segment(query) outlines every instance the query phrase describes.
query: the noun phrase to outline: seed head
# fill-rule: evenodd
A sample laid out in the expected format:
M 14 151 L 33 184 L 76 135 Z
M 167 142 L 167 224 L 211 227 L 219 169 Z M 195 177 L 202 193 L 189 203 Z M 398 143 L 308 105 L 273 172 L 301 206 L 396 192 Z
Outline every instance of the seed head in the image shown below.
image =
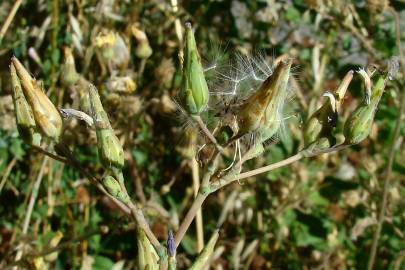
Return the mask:
M 259 89 L 242 104 L 237 114 L 238 130 L 236 137 L 240 137 L 248 133 L 257 132 L 259 140 L 262 142 L 272 137 L 277 132 L 281 125 L 283 118 L 282 112 L 285 101 L 288 95 L 287 90 L 287 86 L 289 78 L 292 61 L 288 60 L 284 62 L 282 60 L 276 67 L 274 71 L 262 84 Z

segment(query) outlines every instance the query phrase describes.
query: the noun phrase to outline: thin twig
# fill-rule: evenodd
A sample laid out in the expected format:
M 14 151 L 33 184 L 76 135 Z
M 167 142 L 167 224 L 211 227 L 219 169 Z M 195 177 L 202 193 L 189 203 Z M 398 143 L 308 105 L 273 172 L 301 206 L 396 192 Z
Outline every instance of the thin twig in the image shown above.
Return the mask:
M 37 198 L 40 185 L 42 181 L 46 164 L 48 162 L 49 158 L 48 156 L 44 156 L 42 162 L 40 169 L 37 176 L 36 180 L 32 189 L 30 198 L 28 206 L 26 212 L 23 224 L 22 233 L 23 235 L 27 234 L 32 214 L 33 209 Z M 17 252 L 15 260 L 16 261 L 20 260 L 23 254 L 23 250 L 21 249 L 24 247 L 20 247 L 22 248 Z
M 3 39 L 6 33 L 20 6 L 22 2 L 22 0 L 16 0 L 14 4 L 0 31 L 0 41 Z
M 311 157 L 327 153 L 333 153 L 349 147 L 351 145 L 339 145 L 334 147 L 317 151 L 307 150 L 303 150 L 297 153 L 297 154 L 279 162 L 247 172 L 236 175 L 232 174 L 233 170 L 227 175 L 214 183 L 210 183 L 210 180 L 215 170 L 216 159 L 214 159 L 213 163 L 208 169 L 202 181 L 199 193 L 182 222 L 176 234 L 175 239 L 176 245 L 178 246 L 194 218 L 197 212 L 201 207 L 206 198 L 212 193 L 235 181 L 240 180 L 273 170 L 288 165 L 305 157 Z
M 46 247 L 40 251 L 35 251 L 25 254 L 23 259 L 21 259 L 9 265 L 6 269 L 8 269 L 12 267 L 17 265 L 21 265 L 25 260 L 32 258 L 41 257 L 61 250 L 73 246 L 71 245 L 77 244 L 95 235 L 101 234 L 105 234 L 109 231 L 109 227 L 102 225 L 104 226 L 100 226 L 97 230 L 93 230 L 77 237 L 72 238 L 54 247 Z
M 2 179 L 0 185 L 0 194 L 1 192 L 12 169 L 16 163 L 17 159 L 15 156 L 8 165 L 2 177 Z
M 396 123 L 394 134 L 391 144 L 386 172 L 384 180 L 384 184 L 381 204 L 377 223 L 377 227 L 374 234 L 373 239 L 368 266 L 368 270 L 372 270 L 374 266 L 378 245 L 383 223 L 385 218 L 385 214 L 387 206 L 389 188 L 390 186 L 390 180 L 392 172 L 392 167 L 394 160 L 395 156 L 395 152 L 396 142 L 400 134 L 400 127 L 402 122 L 402 118 L 405 108 L 405 93 L 403 90 L 399 111 L 398 117 Z M 401 33 L 400 28 L 400 23 L 399 16 L 395 9 L 391 7 L 389 9 L 393 14 L 395 19 L 396 33 L 396 42 L 398 50 L 399 50 L 401 65 L 403 69 L 403 74 L 405 77 L 405 59 L 402 51 L 400 37 Z
M 37 151 L 47 156 L 48 156 L 53 159 L 64 163 L 68 163 L 68 160 L 65 158 L 58 155 L 52 153 L 47 150 L 44 149 L 38 146 L 31 145 L 33 146 L 30 147 Z
M 206 136 L 214 145 L 218 151 L 222 154 L 224 153 L 224 152 L 223 148 L 219 145 L 216 139 L 213 135 L 208 129 L 204 122 L 202 120 L 200 116 L 192 116 L 192 119 L 195 121 Z
M 196 217 L 196 221 L 197 241 L 197 252 L 199 253 L 203 249 L 204 245 L 203 220 L 201 207 L 197 212 Z M 193 189 L 195 198 L 198 194 L 199 189 L 200 185 L 199 170 L 198 164 L 195 158 L 190 159 L 190 164 L 192 169 Z

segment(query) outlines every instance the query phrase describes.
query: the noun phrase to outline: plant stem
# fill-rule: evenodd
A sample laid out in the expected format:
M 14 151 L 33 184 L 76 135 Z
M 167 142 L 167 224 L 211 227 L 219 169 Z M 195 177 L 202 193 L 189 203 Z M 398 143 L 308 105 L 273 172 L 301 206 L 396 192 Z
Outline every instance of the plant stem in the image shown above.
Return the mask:
M 197 251 L 198 253 L 203 249 L 204 245 L 203 221 L 202 212 L 201 207 L 197 212 L 196 217 L 196 221 L 197 241 Z M 195 158 L 190 159 L 190 163 L 192 170 L 193 185 L 194 197 L 198 196 L 199 187 L 200 187 L 199 169 L 198 164 Z
M 32 190 L 28 206 L 26 212 L 23 224 L 22 233 L 23 235 L 27 234 L 32 214 L 33 209 L 37 198 L 40 185 L 42 181 L 46 164 L 48 162 L 49 158 L 48 156 L 44 156 L 42 161 L 41 166 Z M 20 260 L 22 256 L 23 252 L 21 246 L 21 248 L 17 253 L 15 260 L 16 261 Z
M 304 149 L 293 156 L 279 162 L 250 171 L 236 175 L 232 174 L 233 170 L 227 175 L 214 183 L 210 183 L 210 180 L 215 171 L 216 165 L 216 159 L 214 159 L 213 164 L 208 169 L 202 181 L 199 193 L 186 215 L 177 232 L 175 238 L 176 245 L 178 246 L 185 234 L 195 216 L 205 200 L 210 194 L 227 185 L 235 181 L 244 179 L 288 165 L 305 157 L 311 157 L 322 154 L 336 152 L 351 146 L 349 145 L 338 145 L 338 146 L 322 150 L 314 151 Z
M 130 201 L 129 206 L 130 207 L 132 216 L 137 224 L 145 233 L 147 237 L 158 254 L 161 254 L 162 245 L 160 243 L 150 228 L 149 224 L 147 223 L 142 211 L 142 210 L 137 207 L 136 206 L 132 201 Z
M 400 129 L 405 108 L 405 93 L 403 90 L 398 116 L 390 149 L 388 162 L 385 176 L 384 180 L 384 184 L 381 204 L 377 223 L 377 227 L 374 234 L 373 239 L 368 266 L 368 270 L 372 270 L 374 266 L 376 254 L 377 253 L 378 243 L 380 236 L 387 206 L 388 197 L 388 193 L 390 185 L 390 180 L 392 172 L 392 166 L 394 161 L 395 155 L 395 150 L 396 142 L 400 134 Z M 398 14 L 394 8 L 390 7 L 390 10 L 394 16 L 395 20 L 396 30 L 396 41 L 400 56 L 401 65 L 403 69 L 403 74 L 405 77 L 405 66 L 404 68 L 405 61 L 401 46 L 400 35 L 401 34 L 400 27 L 400 23 Z
M 221 145 L 219 145 L 216 139 L 211 132 L 210 132 L 205 124 L 199 115 L 195 116 L 190 117 L 198 124 L 200 128 L 206 136 L 215 146 L 218 151 L 222 154 L 224 154 L 224 151 Z
M 211 188 L 212 192 L 216 191 L 221 188 L 235 181 L 240 180 L 273 170 L 290 164 L 303 158 L 305 156 L 301 153 L 303 152 L 298 152 L 298 153 L 284 160 L 256 169 L 243 173 L 242 173 L 235 175 L 228 175 L 226 176 L 214 183 L 211 183 Z
M 5 184 L 7 179 L 8 179 L 9 174 L 10 174 L 12 169 L 16 163 L 17 159 L 14 157 L 8 165 L 2 177 L 2 179 L 0 183 L 0 194 Z
M 384 180 L 384 184 L 381 204 L 377 223 L 377 227 L 374 234 L 373 239 L 368 266 L 368 270 L 372 270 L 374 266 L 375 258 L 377 251 L 378 243 L 381 232 L 383 221 L 384 223 L 385 214 L 387 206 L 388 195 L 390 184 L 390 180 L 392 172 L 392 167 L 394 160 L 396 150 L 395 145 L 400 133 L 400 128 L 405 105 L 405 93 L 403 93 L 398 117 L 396 123 L 393 140 L 392 140 L 386 172 Z
M 177 232 L 175 236 L 175 240 L 176 246 L 177 247 L 183 238 L 186 232 L 193 220 L 196 214 L 209 194 L 210 193 L 205 193 L 199 192 L 192 205 L 186 215 Z
M 20 6 L 22 2 L 22 0 L 16 0 L 9 14 L 0 31 L 0 43 L 6 33 Z

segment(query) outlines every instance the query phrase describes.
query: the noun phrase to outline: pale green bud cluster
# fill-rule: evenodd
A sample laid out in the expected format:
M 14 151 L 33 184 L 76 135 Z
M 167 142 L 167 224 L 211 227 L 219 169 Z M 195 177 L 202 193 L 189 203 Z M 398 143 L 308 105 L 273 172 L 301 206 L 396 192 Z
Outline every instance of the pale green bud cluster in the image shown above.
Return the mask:
M 192 115 L 197 115 L 204 111 L 207 108 L 209 99 L 209 92 L 203 69 L 197 47 L 193 31 L 190 24 L 186 23 L 186 36 L 184 54 L 182 88 L 180 94 L 181 104 L 188 113 Z
M 59 142 L 62 131 L 62 119 L 59 112 L 43 91 L 40 86 L 31 76 L 17 58 L 13 57 L 12 59 L 11 70 L 13 86 L 14 90 L 19 87 L 19 81 L 21 81 L 22 89 L 24 96 L 30 107 L 36 125 L 42 134 L 56 142 Z M 24 115 L 27 117 L 29 110 L 23 109 L 25 110 Z M 21 95 L 18 96 L 21 100 Z M 24 104 L 22 102 L 18 105 Z
M 137 236 L 138 258 L 138 269 L 147 270 L 155 270 L 159 269 L 158 263 L 159 259 L 159 258 L 155 250 L 151 244 L 144 231 L 140 228 L 138 228 L 137 231 Z
M 15 67 L 11 63 L 10 68 L 12 87 L 12 96 L 14 105 L 14 109 L 16 118 L 16 122 L 19 133 L 22 139 L 27 143 L 33 145 L 40 146 L 41 136 L 37 131 L 36 123 L 35 122 L 33 113 L 30 106 L 27 101 L 23 93 L 20 81 L 16 73 Z

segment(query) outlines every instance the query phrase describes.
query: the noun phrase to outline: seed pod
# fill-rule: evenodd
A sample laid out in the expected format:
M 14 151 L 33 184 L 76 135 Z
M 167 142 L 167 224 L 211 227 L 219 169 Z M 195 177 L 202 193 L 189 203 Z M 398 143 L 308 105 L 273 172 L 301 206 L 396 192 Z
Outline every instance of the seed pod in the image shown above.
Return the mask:
M 380 75 L 371 92 L 370 102 L 369 104 L 365 101 L 350 115 L 345 124 L 344 128 L 345 144 L 351 145 L 352 144 L 357 144 L 364 140 L 370 134 L 371 130 L 378 104 L 384 91 L 386 83 L 386 78 Z
M 155 270 L 159 269 L 158 264 L 158 257 L 156 252 L 147 237 L 144 231 L 140 228 L 138 228 L 137 231 L 137 236 L 138 258 L 138 269 L 146 270 Z
M 130 200 L 128 196 L 124 191 L 123 193 L 121 186 L 117 180 L 111 176 L 106 176 L 108 177 L 103 178 L 102 183 L 104 187 L 108 192 L 110 195 L 117 199 L 125 204 L 128 204 Z
M 33 113 L 23 93 L 19 78 L 17 76 L 15 68 L 13 64 L 10 64 L 10 70 L 13 90 L 12 95 L 14 105 L 14 109 L 16 118 L 16 122 L 19 133 L 21 137 L 26 143 L 38 146 L 40 145 L 41 138 L 40 134 L 36 132 L 36 126 Z
M 106 168 L 115 169 L 121 169 L 124 165 L 124 154 L 123 149 L 119 140 L 115 134 L 111 126 L 107 115 L 103 108 L 98 92 L 95 86 L 89 83 L 89 95 L 93 119 L 96 130 L 97 142 L 98 150 L 101 162 Z
M 213 253 L 215 245 L 219 237 L 219 233 L 217 229 L 211 237 L 209 241 L 200 254 L 197 258 L 193 265 L 188 269 L 190 270 L 199 270 L 203 269 Z
M 336 127 L 338 115 L 342 103 L 346 92 L 351 81 L 353 77 L 353 71 L 349 71 L 346 75 L 337 89 L 334 94 L 327 93 L 323 96 L 329 97 L 329 100 L 324 102 L 322 106 L 310 116 L 304 127 L 304 142 L 307 147 L 321 137 L 325 137 L 331 139 L 332 135 L 332 130 Z M 324 142 L 321 144 L 325 146 Z
M 192 115 L 197 115 L 206 109 L 208 104 L 209 98 L 209 93 L 208 88 L 200 58 L 197 48 L 195 40 L 193 31 L 190 23 L 186 23 L 186 42 L 184 52 L 183 74 L 182 83 L 182 87 L 180 95 L 181 103 L 185 110 Z
M 262 142 L 272 137 L 278 130 L 283 120 L 282 110 L 286 99 L 288 95 L 287 90 L 287 86 L 289 78 L 292 61 L 288 60 L 284 62 L 282 60 L 276 67 L 274 73 L 267 78 L 256 92 L 246 100 L 239 110 L 237 117 L 239 131 L 235 137 L 237 138 L 251 132 L 257 132 L 258 134 L 259 141 Z
M 62 66 L 61 78 L 64 83 L 68 86 L 72 86 L 73 85 L 78 81 L 80 77 L 76 70 L 74 57 L 73 56 L 71 49 L 65 46 L 64 51 L 65 61 L 63 65 Z
M 17 58 L 13 57 L 12 62 L 16 70 L 16 72 L 21 81 L 23 88 L 22 88 L 25 96 L 32 110 L 36 124 L 44 135 L 58 142 L 60 138 L 62 130 L 62 119 L 59 112 L 50 100 L 42 90 L 38 83 L 33 79 Z

